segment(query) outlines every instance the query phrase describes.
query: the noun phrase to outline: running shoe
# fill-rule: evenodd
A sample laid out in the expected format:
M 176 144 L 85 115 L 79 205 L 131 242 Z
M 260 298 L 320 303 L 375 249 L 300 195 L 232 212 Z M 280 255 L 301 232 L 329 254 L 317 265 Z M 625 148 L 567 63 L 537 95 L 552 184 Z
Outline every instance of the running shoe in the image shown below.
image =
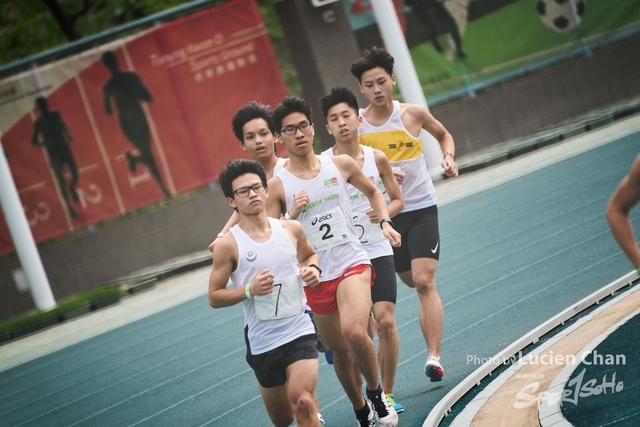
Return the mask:
M 331 351 L 329 350 L 328 350 L 324 352 L 325 357 L 328 364 L 333 365 L 333 355 Z
M 386 396 L 390 404 L 393 406 L 397 413 L 400 413 L 404 411 L 404 406 L 396 401 L 393 393 L 387 393 Z
M 373 411 L 380 427 L 395 427 L 398 423 L 398 414 L 383 392 L 380 386 L 376 392 L 367 391 L 367 397 L 370 401 L 370 405 Z
M 318 332 L 317 334 L 317 330 L 316 328 L 317 340 L 317 350 L 324 353 L 324 352 L 328 351 L 328 346 L 323 342 L 322 338 Z M 312 316 L 312 312 L 309 311 L 308 313 Z M 314 326 L 315 328 L 315 324 L 314 322 Z
M 356 415 L 356 419 L 358 423 L 357 426 L 360 427 L 376 427 L 375 419 L 373 410 L 371 410 L 371 406 L 369 402 L 367 400 L 367 406 L 369 407 L 369 411 L 366 418 L 358 418 Z
M 431 382 L 437 382 L 441 381 L 444 375 L 444 370 L 440 363 L 440 359 L 436 357 L 430 357 L 426 363 L 424 368 L 426 376 L 430 379 Z
M 321 427 L 326 427 L 325 421 L 324 420 L 321 414 L 318 411 L 317 416 Z

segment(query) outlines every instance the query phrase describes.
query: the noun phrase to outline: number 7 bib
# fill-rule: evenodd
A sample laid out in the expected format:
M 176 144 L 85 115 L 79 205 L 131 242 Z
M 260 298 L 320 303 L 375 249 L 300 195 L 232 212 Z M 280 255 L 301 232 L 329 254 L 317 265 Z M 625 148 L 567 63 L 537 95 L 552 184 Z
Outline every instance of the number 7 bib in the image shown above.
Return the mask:
M 323 251 L 339 245 L 346 244 L 349 240 L 349 233 L 347 223 L 340 207 L 336 207 L 328 211 L 299 220 L 306 232 L 308 239 L 313 246 L 316 252 Z
M 270 294 L 254 296 L 255 309 L 256 315 L 259 320 L 273 320 L 292 316 L 300 313 L 302 309 L 301 296 L 302 291 L 301 280 L 298 275 L 292 275 L 280 280 L 275 280 L 273 290 Z

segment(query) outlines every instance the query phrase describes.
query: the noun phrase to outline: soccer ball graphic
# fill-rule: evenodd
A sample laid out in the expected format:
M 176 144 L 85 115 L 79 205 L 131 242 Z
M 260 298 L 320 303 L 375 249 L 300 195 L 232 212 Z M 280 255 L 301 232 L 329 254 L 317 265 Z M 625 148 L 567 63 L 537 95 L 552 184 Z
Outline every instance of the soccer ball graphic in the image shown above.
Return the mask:
M 580 23 L 581 19 L 584 15 L 586 5 L 584 0 L 536 0 L 536 6 L 538 14 L 545 25 L 557 32 L 566 32 L 572 30 Z

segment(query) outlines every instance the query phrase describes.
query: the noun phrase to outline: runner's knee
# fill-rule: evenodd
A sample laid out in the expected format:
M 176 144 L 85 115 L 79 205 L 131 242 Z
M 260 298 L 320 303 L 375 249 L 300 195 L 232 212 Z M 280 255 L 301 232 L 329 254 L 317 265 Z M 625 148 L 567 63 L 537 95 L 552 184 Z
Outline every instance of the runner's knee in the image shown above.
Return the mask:
M 379 337 L 387 337 L 391 335 L 396 329 L 395 319 L 392 312 L 388 313 L 385 312 L 384 315 L 381 315 L 376 318 L 377 330 Z
M 350 345 L 353 343 L 359 342 L 370 338 L 367 331 L 367 328 L 361 328 L 357 326 L 351 325 L 344 325 L 342 331 L 345 338 Z
M 309 414 L 317 412 L 317 410 L 315 407 L 315 400 L 308 391 L 304 391 L 298 395 L 295 400 L 296 410 L 297 413 L 302 414 L 309 415 Z
M 416 291 L 419 295 L 428 296 L 436 292 L 436 286 L 435 281 L 432 277 L 422 276 L 414 277 L 414 282 Z

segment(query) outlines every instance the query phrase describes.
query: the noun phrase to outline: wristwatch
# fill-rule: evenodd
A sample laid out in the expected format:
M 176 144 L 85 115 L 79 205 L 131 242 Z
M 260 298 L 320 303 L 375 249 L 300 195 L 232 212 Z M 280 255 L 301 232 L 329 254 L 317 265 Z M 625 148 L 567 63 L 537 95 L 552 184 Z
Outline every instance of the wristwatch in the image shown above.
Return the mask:
M 384 223 L 386 222 L 390 224 L 393 228 L 393 223 L 391 219 L 389 218 L 382 218 L 379 223 L 381 228 L 382 228 Z
M 309 264 L 308 267 L 314 268 L 318 270 L 320 276 L 322 274 L 322 270 L 315 264 Z

